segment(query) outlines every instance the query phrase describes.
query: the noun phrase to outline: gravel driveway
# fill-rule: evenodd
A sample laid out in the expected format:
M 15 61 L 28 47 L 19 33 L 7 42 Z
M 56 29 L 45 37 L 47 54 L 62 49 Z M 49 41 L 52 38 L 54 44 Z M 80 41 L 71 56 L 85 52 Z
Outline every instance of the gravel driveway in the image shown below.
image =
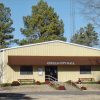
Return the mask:
M 58 91 L 60 90 L 55 90 L 47 85 L 42 85 L 38 86 L 39 85 L 35 86 L 27 86 L 13 87 L 14 88 L 9 87 L 5 88 L 6 89 L 2 91 L 1 89 L 0 96 L 0 100 L 100 100 L 100 91 L 76 91 L 62 90 Z

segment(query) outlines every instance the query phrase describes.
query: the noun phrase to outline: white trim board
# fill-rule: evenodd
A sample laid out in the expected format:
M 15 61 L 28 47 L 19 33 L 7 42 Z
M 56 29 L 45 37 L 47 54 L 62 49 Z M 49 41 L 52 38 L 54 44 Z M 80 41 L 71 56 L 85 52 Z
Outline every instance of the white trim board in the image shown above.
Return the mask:
M 50 41 L 37 43 L 25 45 L 21 46 L 17 46 L 9 48 L 0 49 L 0 51 L 4 51 L 7 50 L 20 48 L 33 46 L 45 44 L 54 43 L 62 43 L 76 46 L 81 47 L 82 47 L 95 50 L 100 51 L 100 49 L 91 47 L 78 44 L 67 42 L 66 42 L 59 40 L 53 40 L 55 41 Z

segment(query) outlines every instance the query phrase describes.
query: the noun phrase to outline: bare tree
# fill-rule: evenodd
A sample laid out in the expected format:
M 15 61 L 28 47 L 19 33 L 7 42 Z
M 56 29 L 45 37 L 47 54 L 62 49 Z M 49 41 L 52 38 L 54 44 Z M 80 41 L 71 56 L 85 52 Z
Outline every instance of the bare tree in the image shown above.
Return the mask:
M 80 5 L 80 6 L 82 9 L 81 8 L 82 11 L 81 12 L 86 18 L 92 22 L 93 22 L 93 24 L 99 27 L 100 27 L 100 0 L 77 0 Z

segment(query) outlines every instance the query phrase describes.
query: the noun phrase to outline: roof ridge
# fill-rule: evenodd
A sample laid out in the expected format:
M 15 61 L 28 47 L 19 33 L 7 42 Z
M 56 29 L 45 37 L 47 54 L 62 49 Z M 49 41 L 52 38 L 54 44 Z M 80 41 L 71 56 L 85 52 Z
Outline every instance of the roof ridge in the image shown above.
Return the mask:
M 44 44 L 52 43 L 57 42 L 67 44 L 74 45 L 75 46 L 82 47 L 86 48 L 100 51 L 100 49 L 91 47 L 78 44 L 67 42 L 59 40 L 52 40 L 54 41 L 49 41 L 37 43 L 25 45 L 12 47 L 8 48 L 0 49 L 0 51 L 8 50 L 13 49 L 19 48 L 32 46 Z

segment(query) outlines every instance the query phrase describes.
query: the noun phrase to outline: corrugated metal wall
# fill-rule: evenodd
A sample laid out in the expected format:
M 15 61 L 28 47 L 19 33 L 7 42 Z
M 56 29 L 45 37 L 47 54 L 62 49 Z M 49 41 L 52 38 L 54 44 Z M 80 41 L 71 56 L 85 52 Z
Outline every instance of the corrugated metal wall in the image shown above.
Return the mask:
M 99 50 L 95 50 L 87 48 L 77 46 L 63 43 L 55 42 L 56 43 L 51 43 L 38 45 L 27 47 L 20 48 L 14 49 L 10 49 L 5 51 L 5 63 L 6 67 L 5 72 L 5 82 L 11 82 L 20 78 L 25 78 L 23 77 L 29 78 L 33 78 L 33 77 L 38 80 L 43 82 L 44 80 L 45 82 L 45 71 L 43 72 L 43 76 L 38 76 L 38 72 L 37 67 L 32 66 L 34 67 L 34 72 L 32 76 L 21 76 L 19 72 L 19 67 L 17 66 L 9 66 L 8 63 L 8 58 L 9 54 L 11 57 L 11 55 L 15 56 L 19 55 L 18 56 L 24 55 L 22 56 L 100 56 L 100 52 Z M 97 80 L 99 79 L 100 75 L 100 71 L 94 70 L 96 71 L 93 71 L 91 75 L 80 75 L 79 68 L 78 66 L 73 66 L 73 68 L 69 66 L 63 66 L 58 67 L 58 81 L 62 81 L 63 83 L 63 81 L 72 80 L 77 80 L 78 77 L 93 77 Z M 97 69 L 96 66 L 95 69 Z M 99 67 L 100 69 L 100 66 Z
M 68 44 L 60 43 L 52 43 L 48 44 L 44 44 L 38 45 L 27 47 L 20 48 L 7 50 L 6 53 L 9 55 L 21 55 L 36 56 L 100 56 L 100 52 L 99 50 L 95 50 L 87 48 L 76 46 Z

